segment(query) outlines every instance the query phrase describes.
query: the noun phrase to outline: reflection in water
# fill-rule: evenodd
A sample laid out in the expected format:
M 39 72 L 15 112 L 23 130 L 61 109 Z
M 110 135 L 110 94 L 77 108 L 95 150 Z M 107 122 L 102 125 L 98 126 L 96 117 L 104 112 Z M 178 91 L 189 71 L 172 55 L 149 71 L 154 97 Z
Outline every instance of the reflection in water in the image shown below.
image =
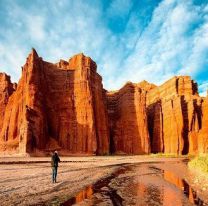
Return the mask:
M 170 185 L 162 184 L 158 184 L 153 181 L 153 182 L 149 181 L 145 183 L 142 180 L 135 184 L 134 183 L 134 188 L 136 188 L 136 194 L 134 194 L 138 197 L 137 200 L 138 200 L 136 205 L 141 206 L 153 206 L 158 205 L 169 206 L 173 205 L 174 206 L 183 206 L 188 204 L 192 204 L 200 206 L 206 206 L 207 204 L 202 201 L 197 195 L 196 193 L 189 185 L 185 180 L 178 177 L 173 173 L 169 171 L 164 171 L 157 168 L 151 167 L 149 168 L 152 169 L 157 172 L 153 173 L 154 174 L 162 174 L 164 180 L 172 184 Z M 184 197 L 187 196 L 188 200 Z
M 165 180 L 171 183 L 180 189 L 183 190 L 184 194 L 188 197 L 190 203 L 192 203 L 198 205 L 205 205 L 202 200 L 198 197 L 197 196 L 196 192 L 193 190 L 185 180 L 178 177 L 173 173 L 169 171 L 163 171 L 163 176 Z M 179 199 L 178 197 L 177 199 Z
M 63 202 L 62 206 L 69 206 L 74 204 L 79 203 L 86 199 L 90 199 L 91 204 L 87 203 L 84 205 L 96 205 L 107 200 L 103 197 L 106 196 L 111 200 L 111 204 L 115 206 L 129 205 L 146 206 L 153 206 L 158 205 L 169 206 L 173 205 L 174 206 L 194 205 L 203 206 L 208 206 L 198 196 L 197 198 L 197 193 L 192 189 L 186 181 L 178 177 L 173 173 L 169 171 L 159 169 L 155 167 L 149 167 L 149 169 L 153 170 L 153 173 L 148 173 L 147 175 L 161 178 L 161 175 L 166 182 L 161 181 L 161 180 L 157 183 L 148 178 L 149 182 L 137 181 L 135 183 L 133 176 L 131 179 L 128 175 L 129 167 L 123 168 L 114 173 L 109 177 L 100 180 L 94 184 L 87 187 L 81 191 L 64 203 Z M 122 190 L 121 184 L 125 184 L 126 191 L 124 195 L 127 199 L 123 199 L 118 195 L 117 191 L 109 186 L 113 179 L 119 187 L 117 187 L 119 192 L 123 191 Z M 102 194 L 99 199 L 92 198 L 94 193 Z M 125 200 L 131 200 L 133 204 L 125 204 Z M 126 174 L 126 177 L 120 177 L 119 174 Z M 135 173 L 135 179 L 137 176 Z M 172 184 L 167 184 L 167 182 L 170 183 Z M 102 189 L 105 188 L 105 190 Z
M 82 202 L 83 200 L 91 198 L 92 194 L 93 194 L 93 190 L 91 185 L 87 187 L 83 190 L 78 193 L 73 197 L 69 199 L 69 200 L 62 204 L 64 206 L 73 205 L 73 204 Z
M 122 167 L 119 169 L 114 173 L 104 179 L 101 179 L 99 180 L 94 184 L 87 187 L 83 190 L 76 194 L 76 195 L 60 205 L 63 206 L 70 206 L 75 204 L 81 202 L 86 199 L 91 199 L 94 193 L 98 193 L 107 195 L 112 202 L 113 205 L 118 206 L 122 206 L 122 203 L 123 199 L 118 195 L 116 190 L 112 189 L 109 185 L 109 184 L 111 181 L 113 179 L 117 177 L 121 174 L 125 173 L 128 167 Z M 103 201 L 96 200 L 92 200 L 92 205 L 96 205 L 101 202 Z M 108 189 L 106 190 L 102 190 L 105 186 Z
M 164 189 L 163 204 L 165 206 L 169 204 L 169 202 L 175 203 L 173 204 L 176 206 L 181 206 L 183 205 L 182 201 L 183 197 L 181 192 L 177 191 L 174 190 L 174 188 L 170 188 L 168 187 Z M 163 178 L 167 181 L 174 185 L 178 188 L 183 190 L 183 184 L 181 179 L 176 177 L 174 174 L 168 171 L 163 171 Z
M 75 199 L 76 203 L 78 203 L 84 200 L 85 199 L 87 199 L 91 197 L 93 193 L 92 186 L 89 186 L 85 188 L 86 189 L 78 193 L 75 197 L 76 201 Z
M 158 205 L 169 206 L 173 205 L 176 206 L 182 206 L 182 194 L 178 191 L 174 191 L 173 189 L 163 185 L 157 185 L 157 186 L 150 183 L 146 184 L 139 182 L 136 186 L 138 200 L 136 205 L 139 206 L 154 206 Z

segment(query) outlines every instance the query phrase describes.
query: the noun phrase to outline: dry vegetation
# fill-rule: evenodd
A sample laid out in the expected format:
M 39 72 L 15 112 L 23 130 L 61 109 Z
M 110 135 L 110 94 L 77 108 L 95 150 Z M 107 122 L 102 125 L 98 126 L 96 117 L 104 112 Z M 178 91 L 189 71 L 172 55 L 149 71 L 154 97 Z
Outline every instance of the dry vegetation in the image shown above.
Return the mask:
M 192 169 L 196 170 L 201 173 L 208 178 L 208 154 L 202 154 L 204 155 L 200 155 L 191 160 L 188 164 L 189 168 Z

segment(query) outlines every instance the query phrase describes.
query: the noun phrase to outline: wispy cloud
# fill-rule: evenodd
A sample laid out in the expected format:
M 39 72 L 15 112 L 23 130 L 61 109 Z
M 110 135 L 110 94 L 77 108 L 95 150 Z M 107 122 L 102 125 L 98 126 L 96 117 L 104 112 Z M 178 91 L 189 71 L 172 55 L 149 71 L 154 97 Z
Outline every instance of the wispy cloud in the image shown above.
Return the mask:
M 208 81 L 204 82 L 203 82 L 199 85 L 199 89 L 200 95 L 205 97 L 206 95 L 207 97 L 208 91 Z
M 190 75 L 194 78 L 199 81 L 198 78 L 203 71 L 207 71 L 207 64 L 204 64 L 208 61 L 207 31 L 207 17 L 204 11 L 204 6 L 194 5 L 192 1 L 163 0 L 154 11 L 151 20 L 140 37 L 136 45 L 134 52 L 126 59 L 122 69 L 122 75 L 118 76 L 117 83 L 119 86 L 129 79 L 136 82 L 140 81 L 144 79 L 159 84 L 174 75 Z
M 61 0 L 57 2 L 45 0 L 40 1 L 36 0 L 29 3 L 25 0 L 20 1 L 0 0 L 0 6 L 1 10 L 0 15 L 1 24 L 0 31 L 0 68 L 11 75 L 13 80 L 17 81 L 20 76 L 21 69 L 20 68 L 24 63 L 26 57 L 30 51 L 31 47 L 35 47 L 40 55 L 48 61 L 56 62 L 61 58 L 67 59 L 71 56 L 77 53 L 82 52 L 92 57 L 98 64 L 98 72 L 103 76 L 104 86 L 108 89 L 118 89 L 127 81 L 137 82 L 144 79 L 157 84 L 161 83 L 174 75 L 190 75 L 202 85 L 206 85 L 208 64 L 208 2 L 202 3 L 192 0 L 180 1 L 182 0 L 162 0 L 158 1 L 150 0 L 133 1 L 127 0 L 101 1 L 85 0 L 87 1 L 75 0 Z M 201 94 L 205 91 L 205 86 L 199 86 Z

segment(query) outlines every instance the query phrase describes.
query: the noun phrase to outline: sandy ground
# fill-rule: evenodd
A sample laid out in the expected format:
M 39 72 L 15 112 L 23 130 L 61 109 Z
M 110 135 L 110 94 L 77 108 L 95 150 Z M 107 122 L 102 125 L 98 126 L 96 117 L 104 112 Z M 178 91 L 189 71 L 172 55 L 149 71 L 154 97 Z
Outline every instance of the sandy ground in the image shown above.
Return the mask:
M 51 176 L 50 157 L 40 158 L 0 158 L 0 193 L 1 205 L 71 205 L 76 202 L 79 205 L 165 205 L 172 205 L 164 202 L 170 197 L 180 197 L 179 203 L 173 206 L 186 205 L 193 205 L 186 196 L 181 193 L 182 190 L 177 188 L 182 184 L 180 180 L 174 178 L 172 174 L 167 174 L 163 171 L 173 172 L 175 176 L 185 180 L 190 184 L 203 200 L 208 200 L 208 188 L 203 185 L 196 184 L 193 174 L 189 172 L 183 158 L 154 158 L 146 156 L 123 156 L 97 157 L 61 157 L 61 161 L 58 171 L 58 183 L 52 183 Z M 99 180 L 104 180 L 109 177 L 111 178 L 105 184 L 99 183 L 95 186 L 92 186 Z M 163 187 L 168 188 L 167 193 L 162 190 Z M 174 188 L 173 192 L 171 194 L 171 188 Z M 74 201 L 68 201 L 73 197 Z

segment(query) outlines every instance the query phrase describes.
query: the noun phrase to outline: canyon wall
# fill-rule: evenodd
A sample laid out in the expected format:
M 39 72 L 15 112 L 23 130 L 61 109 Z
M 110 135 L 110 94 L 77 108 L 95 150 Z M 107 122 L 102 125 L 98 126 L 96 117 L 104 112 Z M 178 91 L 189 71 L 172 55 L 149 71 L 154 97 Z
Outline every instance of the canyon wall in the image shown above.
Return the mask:
M 199 96 L 198 92 L 197 85 L 189 76 L 178 76 L 180 77 L 175 77 L 166 82 L 162 85 L 151 90 L 147 91 L 147 108 L 148 124 L 151 143 L 151 151 L 155 153 L 160 152 L 168 153 L 187 154 L 195 154 L 199 152 L 204 152 L 208 151 L 208 143 L 207 145 L 208 136 L 206 111 L 207 109 L 207 98 L 203 98 Z
M 102 80 L 101 76 L 96 72 L 97 68 L 96 64 L 92 59 L 81 54 L 75 55 L 67 61 L 61 60 L 57 63 L 53 64 L 45 61 L 38 55 L 34 48 L 29 55 L 22 69 L 22 75 L 17 85 L 12 83 L 9 76 L 4 73 L 0 73 L 0 153 L 31 154 L 46 154 L 54 150 L 58 150 L 63 154 L 95 155 L 114 154 L 147 154 L 151 152 L 158 153 L 194 154 L 208 152 L 208 97 L 199 97 L 197 85 L 189 76 L 180 76 L 174 77 L 160 86 L 155 85 L 144 81 L 137 84 L 129 82 L 124 85 L 120 90 L 109 92 L 103 89 Z
M 13 92 L 14 92 L 16 88 L 16 84 L 11 83 L 10 77 L 6 74 L 4 73 L 0 73 L 0 113 L 1 111 L 0 120 L 0 132 L 2 128 L 4 115 L 7 103 L 8 103 L 9 98 Z
M 107 93 L 108 110 L 109 118 L 109 125 L 111 145 L 110 144 L 111 153 L 122 154 L 122 153 L 133 154 L 145 154 L 149 153 L 150 149 L 149 135 L 148 130 L 147 124 L 146 105 L 145 99 L 146 95 L 145 91 L 143 90 L 135 84 L 131 83 L 127 83 L 123 88 L 116 92 L 111 92 Z
M 19 82 L 16 90 L 9 98 L 5 111 L 3 121 L 3 125 L 0 132 L 0 139 L 1 151 L 14 151 L 21 154 L 28 153 L 37 153 L 41 151 L 49 151 L 57 149 L 62 151 L 62 153 L 91 154 L 108 154 L 109 150 L 109 138 L 107 113 L 105 105 L 105 93 L 102 86 L 102 78 L 96 73 L 96 64 L 88 57 L 86 57 L 82 54 L 77 55 L 67 61 L 62 60 L 58 63 L 54 64 L 43 61 L 33 49 L 26 62 L 22 70 L 22 76 Z

